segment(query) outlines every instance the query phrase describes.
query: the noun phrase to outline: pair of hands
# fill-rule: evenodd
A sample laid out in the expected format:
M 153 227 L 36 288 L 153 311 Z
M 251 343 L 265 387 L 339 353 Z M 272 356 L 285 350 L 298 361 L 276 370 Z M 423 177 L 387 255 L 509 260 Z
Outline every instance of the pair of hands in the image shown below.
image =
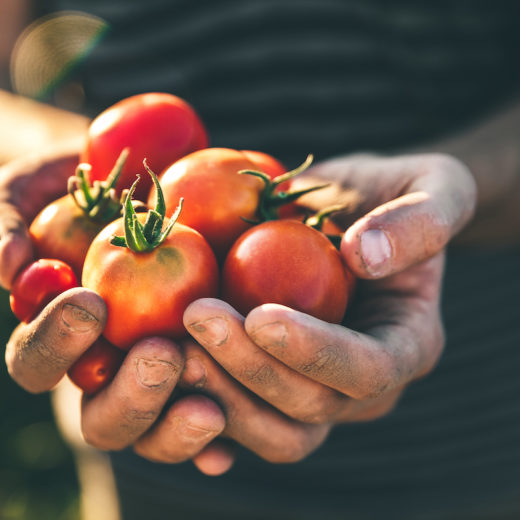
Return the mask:
M 455 159 L 441 155 L 417 155 L 391 158 L 353 157 L 334 159 L 314 166 L 299 183 L 331 182 L 331 187 L 307 196 L 307 204 L 323 207 L 333 202 L 351 204 L 341 225 L 348 229 L 342 238 L 341 253 L 353 272 L 361 279 L 355 304 L 348 308 L 345 326 L 329 324 L 279 305 L 269 304 L 256 308 L 245 318 L 220 299 L 201 299 L 190 304 L 183 319 L 192 338 L 179 345 L 160 337 L 142 339 L 131 349 L 113 382 L 96 396 L 82 399 L 82 432 L 87 442 L 101 449 L 117 450 L 132 446 L 137 453 L 150 460 L 175 463 L 191 459 L 202 472 L 214 475 L 224 473 L 234 461 L 231 439 L 271 462 L 295 462 L 307 456 L 323 443 L 334 424 L 378 418 L 392 409 L 407 384 L 431 371 L 443 350 L 443 331 L 439 310 L 444 245 L 471 219 L 476 201 L 475 183 L 467 169 Z M 10 375 L 29 392 L 49 391 L 103 330 L 107 310 L 99 295 L 81 287 L 63 294 L 50 303 L 32 323 L 19 325 L 7 344 L 6 359 Z M 77 163 L 76 155 L 10 163 L 0 171 L 0 282 L 8 289 L 17 271 L 33 258 L 26 225 L 42 206 L 62 193 L 65 180 Z

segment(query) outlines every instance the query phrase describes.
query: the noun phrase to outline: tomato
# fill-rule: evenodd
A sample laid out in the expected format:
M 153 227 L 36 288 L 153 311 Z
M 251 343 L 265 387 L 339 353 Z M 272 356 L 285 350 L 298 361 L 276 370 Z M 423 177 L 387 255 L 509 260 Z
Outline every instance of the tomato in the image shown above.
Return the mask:
M 89 246 L 93 239 L 106 224 L 102 222 L 96 222 L 86 217 L 84 213 L 76 204 L 69 194 L 51 203 L 38 214 L 29 227 L 30 236 L 38 258 L 58 258 L 69 264 L 74 270 L 77 276 L 80 277 L 85 256 Z
M 190 152 L 208 147 L 208 136 L 203 123 L 195 111 L 187 102 L 172 94 L 151 92 L 132 96 L 120 101 L 105 110 L 94 119 L 88 128 L 86 144 L 80 159 L 92 166 L 91 176 L 93 180 L 103 180 L 123 148 L 130 147 L 130 154 L 122 173 L 119 191 L 123 188 L 129 188 L 138 173 L 142 172 L 142 161 L 146 158 L 153 171 L 159 172 L 178 159 Z M 137 199 L 145 201 L 151 184 L 148 178 L 143 179 L 136 191 Z
M 262 223 L 248 230 L 235 242 L 226 258 L 222 272 L 222 298 L 244 315 L 259 305 L 266 303 L 279 303 L 332 323 L 340 323 L 344 315 L 348 301 L 350 279 L 339 252 L 322 233 L 300 222 L 292 220 L 279 220 Z
M 267 153 L 255 150 L 242 150 L 241 152 L 250 160 L 257 165 L 258 169 L 270 176 L 272 179 L 287 172 L 287 170 L 283 164 L 275 158 Z
M 79 286 L 78 280 L 71 267 L 62 261 L 54 259 L 39 259 L 25 267 L 15 278 L 10 295 L 10 303 L 12 311 L 20 321 L 29 322 L 52 300 L 64 291 Z
M 180 197 L 186 198 L 183 210 L 179 218 L 180 222 L 199 231 L 206 239 L 219 257 L 222 257 L 237 237 L 251 225 L 242 219 L 257 220 L 256 215 L 261 193 L 265 185 L 260 179 L 253 176 L 237 174 L 242 170 L 258 170 L 258 166 L 250 160 L 240 151 L 224 148 L 208 148 L 188 155 L 173 164 L 163 172 L 159 179 L 163 190 L 167 213 L 172 212 L 176 206 Z M 150 193 L 149 206 L 154 203 L 156 194 L 153 188 Z
M 82 280 L 84 286 L 97 292 L 106 302 L 108 314 L 104 335 L 111 343 L 123 349 L 129 349 L 138 339 L 160 334 L 177 340 L 187 334 L 183 324 L 183 313 L 189 303 L 198 298 L 216 296 L 218 291 L 218 268 L 215 256 L 209 245 L 202 235 L 193 229 L 176 222 L 177 211 L 163 231 L 164 209 L 161 196 L 154 211 L 144 214 L 135 214 L 129 200 L 135 187 L 135 182 L 125 202 L 124 216 L 105 227 L 92 243 L 85 259 Z M 144 225 L 148 221 L 154 224 Z
M 109 384 L 117 372 L 125 356 L 124 351 L 112 345 L 104 338 L 100 337 L 88 350 L 83 353 L 69 369 L 67 373 L 70 380 L 83 391 L 86 395 L 93 395 Z
M 69 194 L 62 197 L 50 203 L 37 215 L 30 225 L 29 232 L 37 258 L 53 258 L 61 260 L 70 265 L 80 279 L 86 253 L 93 239 L 107 223 L 120 216 L 121 212 L 121 202 L 115 195 L 114 190 L 127 156 L 126 149 L 120 156 L 106 180 L 92 187 L 89 178 L 90 166 L 86 164 L 80 164 L 76 170 L 76 175 L 69 178 Z
M 165 170 L 160 177 L 160 183 L 164 193 L 167 211 L 172 211 L 180 197 L 186 197 L 186 203 L 179 221 L 199 231 L 209 242 L 219 259 L 223 259 L 234 241 L 253 223 L 276 218 L 280 206 L 296 199 L 302 193 L 288 193 L 279 191 L 279 187 L 308 166 L 312 160 L 312 155 L 298 168 L 271 179 L 268 174 L 250 175 L 238 173 L 244 170 L 255 172 L 261 171 L 261 167 L 250 159 L 247 154 L 257 154 L 268 156 L 259 152 L 244 152 L 227 148 L 208 148 L 190 154 L 177 161 Z M 147 201 L 151 206 L 157 198 L 153 188 Z M 273 166 L 271 173 L 276 174 Z

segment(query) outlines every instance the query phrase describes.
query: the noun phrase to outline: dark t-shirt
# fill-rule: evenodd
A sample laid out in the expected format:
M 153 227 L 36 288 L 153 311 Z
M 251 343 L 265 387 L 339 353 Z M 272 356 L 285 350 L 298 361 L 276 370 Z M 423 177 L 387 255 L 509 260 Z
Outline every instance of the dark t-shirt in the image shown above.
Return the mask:
M 405 1 L 302 0 L 220 1 L 156 0 L 140 1 L 60 0 L 56 8 L 83 10 L 106 19 L 110 29 L 70 78 L 82 82 L 86 95 L 85 110 L 93 114 L 125 96 L 146 91 L 170 91 L 190 101 L 207 124 L 213 145 L 264 150 L 295 167 L 311 151 L 318 160 L 349 152 L 402 150 L 465 129 L 511 101 L 518 92 L 519 3 L 502 1 Z M 215 479 L 202 475 L 189 463 L 178 465 L 152 464 L 127 451 L 112 456 L 125 519 L 205 518 L 220 519 L 452 519 L 510 519 L 520 517 L 520 316 L 517 296 L 520 292 L 520 248 L 488 251 L 449 251 L 443 301 L 448 346 L 435 372 L 409 387 L 395 412 L 375 422 L 336 426 L 326 443 L 306 460 L 294 465 L 272 465 L 243 450 L 231 472 Z

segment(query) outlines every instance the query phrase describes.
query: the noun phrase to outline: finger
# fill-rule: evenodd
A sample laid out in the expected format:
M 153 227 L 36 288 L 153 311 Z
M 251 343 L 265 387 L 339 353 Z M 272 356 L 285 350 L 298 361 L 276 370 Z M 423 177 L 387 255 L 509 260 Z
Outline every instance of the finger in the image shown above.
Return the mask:
M 409 323 L 405 326 L 406 320 L 392 313 L 392 303 L 389 303 L 388 321 L 381 321 L 370 329 L 370 334 L 361 333 L 338 325 L 326 323 L 310 316 L 276 304 L 267 304 L 254 309 L 246 318 L 245 329 L 255 343 L 288 366 L 314 380 L 359 400 L 376 398 L 409 382 L 432 367 L 440 354 L 442 342 L 433 337 L 440 331 L 426 320 L 421 312 L 409 315 Z M 398 306 L 400 302 L 396 299 L 393 306 Z
M 82 432 L 87 443 L 104 450 L 119 450 L 131 445 L 152 426 L 160 414 L 176 384 L 183 367 L 183 356 L 178 346 L 164 338 L 155 337 L 142 340 L 134 345 L 127 355 L 113 381 L 98 394 L 90 398 L 84 396 L 82 406 Z
M 337 421 L 345 423 L 360 422 L 365 422 L 374 420 L 388 415 L 396 406 L 403 392 L 403 388 L 399 388 L 372 399 L 356 400 L 352 399 L 342 413 L 338 414 Z
M 42 392 L 51 389 L 63 376 L 68 369 L 83 352 L 92 344 L 102 331 L 106 320 L 106 307 L 102 299 L 94 292 L 80 287 L 65 292 L 56 298 L 29 324 L 22 323 L 16 329 L 8 342 L 6 352 L 6 362 L 10 374 L 17 383 L 30 392 Z
M 332 422 L 338 412 L 343 409 L 349 399 L 340 393 L 313 380 L 285 365 L 254 344 L 244 330 L 244 318 L 226 303 L 215 299 L 201 299 L 192 303 L 186 310 L 184 315 L 186 327 L 192 335 L 229 374 L 257 395 L 285 414 L 300 421 L 314 423 Z
M 400 168 L 406 172 L 402 175 L 411 179 L 399 196 L 379 206 L 357 221 L 346 232 L 341 243 L 341 251 L 348 264 L 360 278 L 379 278 L 397 272 L 433 256 L 444 248 L 451 238 L 459 232 L 473 215 L 476 199 L 475 183 L 468 170 L 460 162 L 446 156 L 436 155 L 423 157 L 412 157 L 406 160 L 388 160 L 389 169 Z
M 225 417 L 218 405 L 208 397 L 201 395 L 189 395 L 176 400 L 150 431 L 141 437 L 134 445 L 134 450 L 140 455 L 150 460 L 158 462 L 177 463 L 188 460 L 196 456 L 218 435 L 222 432 L 225 426 Z M 212 461 L 211 450 L 206 456 L 206 465 L 202 456 L 201 460 L 202 466 L 211 471 L 213 462 L 216 470 L 218 470 L 219 460 Z M 217 458 L 219 454 L 215 453 L 213 457 Z
M 16 273 L 33 259 L 33 251 L 28 235 L 27 227 L 38 211 L 51 201 L 66 193 L 66 181 L 69 176 L 73 175 L 78 161 L 77 146 L 74 144 L 38 157 L 24 157 L 11 161 L 0 168 L 0 285 L 9 290 Z
M 23 218 L 15 207 L 10 204 L 4 203 L 0 203 L 0 285 L 6 289 L 10 289 L 16 276 L 19 271 L 33 260 L 33 249 L 25 222 Z
M 332 204 L 344 204 L 346 209 L 333 217 L 346 228 L 341 250 L 348 264 L 357 276 L 363 278 L 379 278 L 400 271 L 437 253 L 468 223 L 474 213 L 476 202 L 476 192 L 475 181 L 466 167 L 454 158 L 438 154 L 388 158 L 366 156 L 339 158 L 321 163 L 312 168 L 309 173 L 316 178 L 332 180 L 330 187 L 302 197 L 301 203 L 317 210 Z M 317 182 L 306 178 L 295 182 L 295 189 L 300 187 L 299 183 Z
M 218 476 L 223 474 L 231 469 L 236 457 L 234 449 L 229 444 L 217 439 L 204 448 L 200 453 L 193 458 L 193 462 L 198 469 L 203 473 L 209 476 Z
M 234 380 L 197 344 L 190 342 L 185 345 L 186 366 L 181 383 L 183 387 L 195 388 L 217 400 L 226 415 L 226 425 L 223 435 L 234 440 L 266 460 L 275 463 L 286 463 L 299 461 L 317 448 L 325 439 L 330 429 L 330 425 L 312 425 L 299 422 L 285 416 L 247 390 Z
M 67 178 L 74 174 L 78 161 L 77 144 L 73 143 L 37 156 L 21 157 L 6 164 L 0 169 L 0 202 L 10 204 L 16 207 L 28 224 L 44 206 L 67 192 Z

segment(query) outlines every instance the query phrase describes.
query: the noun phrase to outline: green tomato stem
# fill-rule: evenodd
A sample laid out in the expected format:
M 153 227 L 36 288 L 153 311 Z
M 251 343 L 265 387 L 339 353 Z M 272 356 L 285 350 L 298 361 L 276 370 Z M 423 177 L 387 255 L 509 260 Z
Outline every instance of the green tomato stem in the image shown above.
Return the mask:
M 319 185 L 304 189 L 295 191 L 275 191 L 279 186 L 305 171 L 312 163 L 313 159 L 313 155 L 309 154 L 304 162 L 296 168 L 272 179 L 264 172 L 253 170 L 242 170 L 237 173 L 255 176 L 259 178 L 264 182 L 265 186 L 260 195 L 259 205 L 257 212 L 258 220 L 254 221 L 247 219 L 243 219 L 249 223 L 256 224 L 261 222 L 278 219 L 280 207 L 296 200 L 304 194 L 324 188 L 328 186 L 328 184 Z
M 134 252 L 139 253 L 149 252 L 160 246 L 168 236 L 182 211 L 183 199 L 179 199 L 179 204 L 164 230 L 163 230 L 166 208 L 161 186 L 155 174 L 148 166 L 145 159 L 143 163 L 146 170 L 151 176 L 157 192 L 157 199 L 155 208 L 148 211 L 144 225 L 140 221 L 137 216 L 132 199 L 133 194 L 140 179 L 139 174 L 126 195 L 123 208 L 124 236 L 113 236 L 111 239 L 111 244 L 119 247 L 126 247 Z
M 115 187 L 127 159 L 130 150 L 126 147 L 121 153 L 112 170 L 105 181 L 91 183 L 89 173 L 92 167 L 88 164 L 84 163 L 79 164 L 76 170 L 75 176 L 70 177 L 68 181 L 68 191 L 73 198 L 76 204 L 85 214 L 90 219 L 97 222 L 109 222 L 118 216 L 121 212 L 121 200 L 116 197 Z

